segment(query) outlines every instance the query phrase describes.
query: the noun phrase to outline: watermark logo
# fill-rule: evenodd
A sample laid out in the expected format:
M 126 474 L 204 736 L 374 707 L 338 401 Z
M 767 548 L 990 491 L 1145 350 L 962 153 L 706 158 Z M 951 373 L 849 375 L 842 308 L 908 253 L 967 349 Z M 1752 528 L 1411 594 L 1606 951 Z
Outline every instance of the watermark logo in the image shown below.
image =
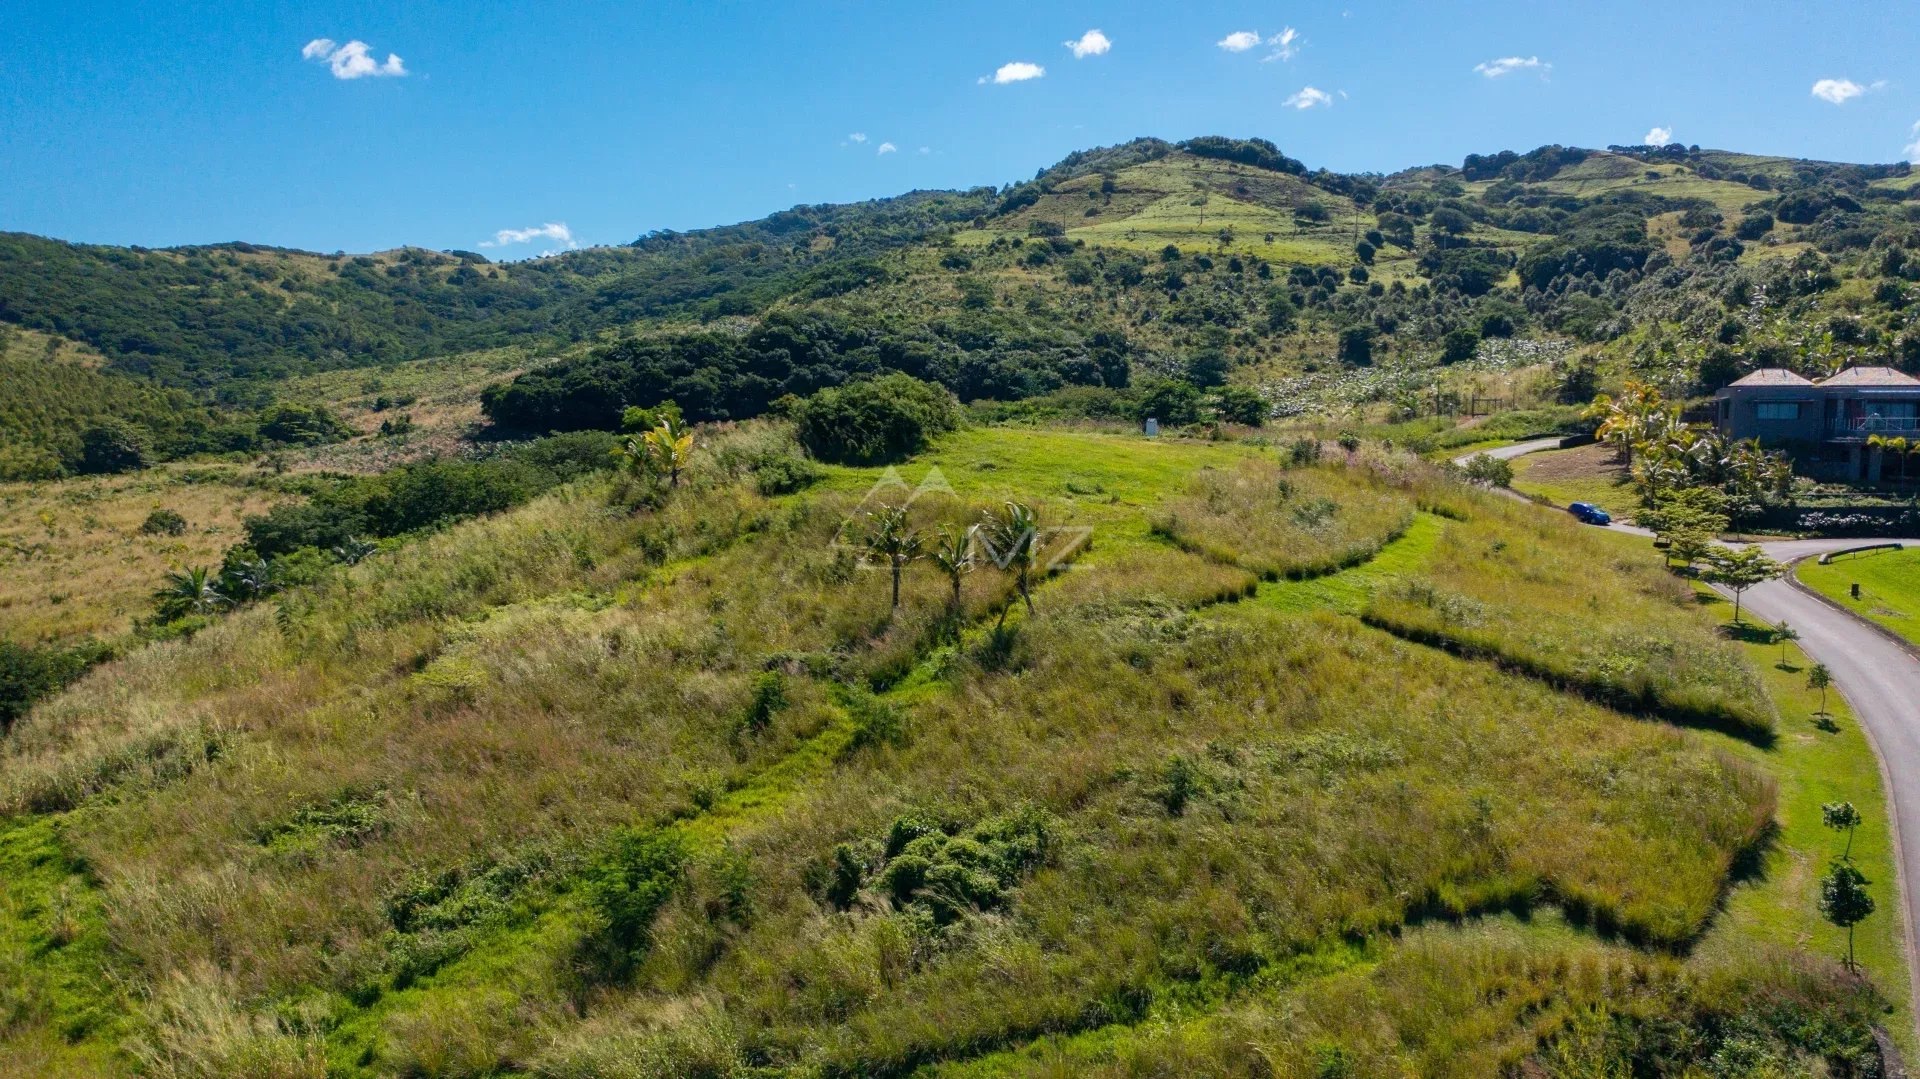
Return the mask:
M 1030 515 L 1026 522 L 1014 521 L 1005 509 L 990 512 L 967 531 L 972 555 L 1002 571 L 1012 571 L 1025 562 L 1042 575 L 1072 567 L 1073 560 L 1091 545 L 1093 528 L 1082 525 L 1045 525 Z M 841 521 L 829 545 L 831 549 L 848 551 L 858 557 L 860 569 L 882 568 L 866 557 L 870 550 L 869 540 L 877 514 L 896 509 L 909 510 L 922 499 L 941 495 L 959 501 L 959 496 L 937 465 L 930 467 L 917 483 L 910 483 L 898 468 L 889 466 Z

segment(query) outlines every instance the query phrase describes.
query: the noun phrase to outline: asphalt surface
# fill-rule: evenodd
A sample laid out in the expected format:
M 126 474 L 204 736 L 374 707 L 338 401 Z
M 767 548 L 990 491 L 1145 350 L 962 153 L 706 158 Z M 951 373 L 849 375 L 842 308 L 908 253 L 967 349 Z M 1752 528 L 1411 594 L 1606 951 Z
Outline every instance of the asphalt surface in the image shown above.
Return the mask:
M 1914 927 L 1920 923 L 1920 890 L 1908 882 L 1920 883 L 1920 711 L 1920 654 L 1879 628 L 1793 582 L 1791 568 L 1786 577 L 1750 588 L 1742 598 L 1743 611 L 1774 625 L 1786 620 L 1800 636 L 1796 642 L 1811 658 L 1828 666 L 1835 683 L 1869 736 L 1878 755 L 1892 815 L 1903 908 L 1902 913 L 1913 1001 L 1920 1008 L 1920 955 L 1916 954 Z M 1827 552 L 1884 540 L 1838 539 L 1803 539 L 1760 542 L 1769 557 L 1788 564 Z M 1559 438 L 1535 440 L 1481 452 L 1506 459 L 1558 446 Z M 1612 530 L 1652 538 L 1650 531 L 1630 525 L 1615 525 Z M 1920 547 L 1920 538 L 1894 541 Z M 1463 465 L 1474 453 L 1454 459 Z

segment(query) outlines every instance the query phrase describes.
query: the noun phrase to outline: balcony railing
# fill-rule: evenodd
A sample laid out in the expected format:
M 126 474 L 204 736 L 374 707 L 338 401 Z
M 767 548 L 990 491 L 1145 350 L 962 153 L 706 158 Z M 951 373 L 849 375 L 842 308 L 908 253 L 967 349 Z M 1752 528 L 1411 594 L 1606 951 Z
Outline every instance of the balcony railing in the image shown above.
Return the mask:
M 1831 437 L 1843 439 L 1863 439 L 1872 434 L 1913 436 L 1920 435 L 1920 417 L 1896 416 L 1870 416 L 1836 420 L 1830 425 Z

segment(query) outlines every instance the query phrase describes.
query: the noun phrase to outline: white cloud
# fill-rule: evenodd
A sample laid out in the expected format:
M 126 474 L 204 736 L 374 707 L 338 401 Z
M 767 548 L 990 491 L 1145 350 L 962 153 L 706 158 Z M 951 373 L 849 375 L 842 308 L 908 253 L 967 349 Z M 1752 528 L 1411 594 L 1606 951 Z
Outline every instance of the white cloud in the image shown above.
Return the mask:
M 564 244 L 567 249 L 577 248 L 578 244 L 567 225 L 562 222 L 549 222 L 536 227 L 521 229 L 502 229 L 497 231 L 493 240 L 480 242 L 482 247 L 494 247 L 527 242 L 536 239 L 550 239 Z
M 1810 93 L 1814 96 L 1835 105 L 1840 105 L 1853 98 L 1863 95 L 1871 89 L 1878 89 L 1883 83 L 1876 83 L 1871 87 L 1863 86 L 1848 79 L 1839 79 L 1823 78 L 1813 83 Z
M 859 132 L 855 132 L 848 135 L 848 139 L 855 143 L 864 143 L 868 141 L 868 137 L 865 133 Z
M 1920 164 L 1920 122 L 1916 122 L 1909 131 L 1910 142 L 1904 147 L 1904 151 L 1911 163 Z
M 1672 142 L 1672 131 L 1671 127 L 1653 126 L 1643 139 L 1644 144 L 1656 147 L 1662 147 Z
M 1041 78 L 1045 75 L 1045 67 L 1029 62 L 1010 62 L 997 69 L 991 77 L 983 76 L 977 80 L 981 85 L 990 82 L 996 85 L 1002 85 Z
M 1107 54 L 1111 47 L 1111 40 L 1099 29 L 1089 29 L 1079 39 L 1067 41 L 1063 43 L 1072 53 L 1076 59 Z
M 303 46 L 301 53 L 303 59 L 327 63 L 336 79 L 348 80 L 366 77 L 397 77 L 407 75 L 402 58 L 389 52 L 384 62 L 376 62 L 370 53 L 370 48 L 365 42 L 353 40 L 341 45 L 328 38 L 315 38 Z
M 930 147 L 926 146 L 922 146 L 918 148 L 917 153 L 921 155 L 930 155 L 932 152 Z
M 1261 44 L 1262 38 L 1256 31 L 1243 30 L 1229 33 L 1215 45 L 1229 52 L 1245 52 Z
M 1273 49 L 1268 55 L 1262 58 L 1262 62 L 1270 62 L 1275 60 L 1286 61 L 1291 60 L 1298 52 L 1299 34 L 1293 27 L 1286 27 L 1278 34 L 1269 36 L 1266 43 Z
M 1536 71 L 1544 78 L 1552 66 L 1536 56 L 1527 57 L 1509 56 L 1476 65 L 1474 70 L 1489 78 L 1496 78 L 1520 71 Z
M 1301 110 L 1317 107 L 1326 107 L 1332 104 L 1332 96 L 1326 92 L 1310 86 L 1306 86 L 1281 102 L 1285 106 Z
M 876 155 L 883 155 L 896 152 L 898 148 L 894 144 L 889 141 L 883 141 L 877 149 Z

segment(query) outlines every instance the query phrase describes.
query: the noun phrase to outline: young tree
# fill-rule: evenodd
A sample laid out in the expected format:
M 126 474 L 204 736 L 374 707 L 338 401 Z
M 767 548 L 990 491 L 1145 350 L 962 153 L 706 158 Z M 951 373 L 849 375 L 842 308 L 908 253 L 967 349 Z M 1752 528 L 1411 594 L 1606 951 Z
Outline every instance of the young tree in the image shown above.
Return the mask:
M 1788 643 L 1799 639 L 1799 634 L 1784 619 L 1774 629 L 1774 640 L 1779 643 L 1781 648 L 1780 665 L 1784 667 L 1787 661 L 1787 647 Z
M 948 579 L 950 587 L 950 613 L 957 614 L 961 608 L 961 593 L 963 578 L 974 569 L 978 561 L 975 549 L 978 525 L 962 529 L 946 526 L 938 531 L 935 545 L 927 556 Z
M 1017 591 L 1030 615 L 1034 609 L 1030 594 L 1031 575 L 1038 562 L 1038 516 L 1033 507 L 1009 500 L 1000 512 L 987 514 L 980 526 L 980 536 L 986 546 L 988 555 L 1002 568 L 1014 572 Z M 996 626 L 1003 626 L 1008 608 L 1003 608 Z
M 1683 568 L 1690 571 L 1698 561 L 1712 552 L 1715 547 L 1713 533 L 1694 528 L 1679 528 L 1666 533 L 1669 542 L 1668 557 L 1679 559 Z
M 1467 481 L 1491 488 L 1505 488 L 1510 486 L 1514 475 L 1513 465 L 1507 460 L 1496 457 L 1489 453 L 1480 453 L 1470 458 L 1463 471 Z
M 1809 689 L 1816 689 L 1821 693 L 1820 714 L 1824 716 L 1827 712 L 1827 692 L 1832 682 L 1832 678 L 1830 670 L 1825 664 L 1816 662 L 1809 670 L 1807 684 Z
M 1785 567 L 1765 554 L 1758 545 L 1737 549 L 1718 548 L 1708 554 L 1709 568 L 1706 578 L 1711 582 L 1723 586 L 1734 594 L 1736 603 L 1734 618 L 1736 624 L 1741 622 L 1741 603 L 1744 592 L 1754 586 L 1779 577 L 1784 571 Z
M 1831 923 L 1848 931 L 1848 945 L 1846 963 L 1848 969 L 1854 969 L 1854 926 L 1875 911 L 1875 902 L 1866 890 L 1867 880 L 1854 865 L 1847 861 L 1835 859 L 1821 883 L 1821 891 L 1818 903 L 1821 914 Z
M 1846 842 L 1841 858 L 1850 862 L 1850 850 L 1854 831 L 1862 822 L 1862 817 L 1852 803 L 1845 801 L 1823 804 L 1822 809 L 1823 824 L 1828 828 L 1845 832 Z
M 866 554 L 871 561 L 888 565 L 891 572 L 891 609 L 896 611 L 900 604 L 900 589 L 903 570 L 907 564 L 923 556 L 923 535 L 908 526 L 908 514 L 906 506 L 884 507 L 867 515 L 874 524 L 865 540 Z

